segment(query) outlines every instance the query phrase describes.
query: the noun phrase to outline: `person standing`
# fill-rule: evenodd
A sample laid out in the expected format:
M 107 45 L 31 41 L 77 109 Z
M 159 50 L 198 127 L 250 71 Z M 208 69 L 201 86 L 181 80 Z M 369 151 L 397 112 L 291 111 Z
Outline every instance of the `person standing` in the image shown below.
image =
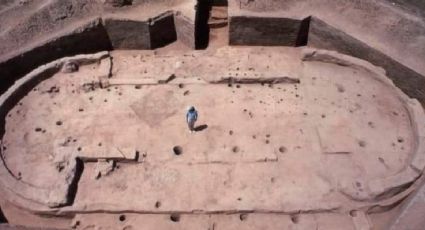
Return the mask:
M 195 130 L 195 122 L 197 121 L 198 115 L 197 111 L 196 110 L 192 105 L 187 112 L 186 116 L 186 120 L 188 125 L 188 127 L 191 133 L 193 133 Z

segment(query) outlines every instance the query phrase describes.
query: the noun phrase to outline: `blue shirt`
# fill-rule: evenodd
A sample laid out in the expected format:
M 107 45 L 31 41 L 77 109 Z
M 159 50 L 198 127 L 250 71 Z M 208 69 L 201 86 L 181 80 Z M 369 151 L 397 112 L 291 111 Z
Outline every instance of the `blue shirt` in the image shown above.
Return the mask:
M 192 111 L 188 111 L 186 115 L 187 122 L 192 122 L 197 120 L 198 114 L 196 110 Z

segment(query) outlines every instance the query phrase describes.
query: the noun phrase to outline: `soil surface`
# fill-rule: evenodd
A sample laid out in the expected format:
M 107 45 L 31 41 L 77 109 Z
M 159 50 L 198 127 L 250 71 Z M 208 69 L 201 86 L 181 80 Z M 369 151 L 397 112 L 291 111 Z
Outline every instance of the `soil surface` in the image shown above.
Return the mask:
M 414 134 L 404 102 L 389 85 L 374 77 L 374 73 L 355 67 L 313 61 L 301 62 L 301 48 L 233 48 L 227 47 L 208 52 L 165 50 L 159 53 L 155 51 L 112 51 L 112 78 L 108 78 L 108 88 L 99 88 L 95 83 L 105 79 L 99 77 L 109 59 L 91 65 L 81 66 L 77 72 L 69 73 L 60 72 L 40 83 L 31 91 L 8 113 L 3 141 L 5 162 L 11 172 L 19 177 L 20 181 L 34 187 L 52 187 L 63 179 L 61 168 L 54 163 L 64 149 L 80 157 L 90 159 L 113 158 L 120 154 L 125 157 L 137 154 L 137 163 L 116 162 L 109 168 L 86 161 L 72 206 L 61 208 L 63 212 L 111 211 L 116 212 L 178 213 L 187 215 L 181 220 L 191 219 L 194 212 L 209 214 L 197 219 L 196 223 L 209 226 L 213 222 L 232 217 L 207 217 L 214 213 L 250 212 L 256 221 L 301 212 L 318 212 L 314 222 L 303 221 L 302 229 L 309 229 L 310 224 L 324 226 L 351 218 L 346 212 L 375 201 L 376 195 L 369 187 L 369 181 L 382 179 L 400 172 L 410 163 Z M 186 109 L 192 104 L 199 112 L 196 133 L 190 133 L 185 122 Z M 260 84 L 261 80 L 277 77 L 287 77 L 293 81 L 277 84 Z M 236 79 L 251 79 L 255 84 L 227 83 L 213 83 L 230 77 Z M 168 215 L 148 216 L 142 215 L 137 221 L 145 220 L 153 223 Z M 294 223 L 289 219 L 270 226 L 283 226 Z M 324 216 L 336 213 L 330 223 Z M 73 220 L 91 218 L 78 216 Z
M 425 20 L 420 1 L 359 0 L 334 2 L 327 0 L 278 1 L 230 0 L 228 6 L 213 6 L 208 13 L 208 47 L 204 50 L 192 50 L 180 40 L 156 50 L 113 51 L 90 64 L 66 63 L 66 67 L 31 88 L 23 87 L 27 92 L 6 115 L 4 134 L 1 141 L 1 183 L 7 174 L 10 184 L 0 187 L 2 212 L 10 223 L 38 227 L 86 229 L 247 229 L 342 229 L 385 229 L 403 210 L 400 203 L 420 185 L 425 158 L 425 118 L 419 104 L 405 95 L 385 77 L 385 71 L 360 60 L 330 52 L 287 47 L 228 47 L 228 17 L 236 16 L 257 17 L 284 17 L 300 19 L 313 15 L 339 30 L 356 38 L 421 74 L 425 74 L 424 57 Z M 195 22 L 196 0 L 154 1 L 150 0 L 117 1 L 39 0 L 7 0 L 0 3 L 0 62 L 68 33 L 97 18 L 153 22 L 152 18 L 169 11 Z M 185 119 L 188 106 L 195 106 L 199 114 L 195 132 L 189 132 Z M 13 193 L 13 189 L 24 187 L 29 190 Z

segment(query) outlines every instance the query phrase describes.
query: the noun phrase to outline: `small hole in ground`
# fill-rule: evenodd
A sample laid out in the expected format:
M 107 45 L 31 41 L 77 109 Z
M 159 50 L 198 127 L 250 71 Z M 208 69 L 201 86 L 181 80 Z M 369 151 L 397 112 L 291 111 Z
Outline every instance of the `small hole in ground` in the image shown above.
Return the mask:
M 356 186 L 360 188 L 362 185 L 360 182 L 356 181 L 355 184 Z
M 233 152 L 235 153 L 239 152 L 239 147 L 238 146 L 234 146 L 232 149 Z
M 63 124 L 62 121 L 57 121 L 56 124 L 57 125 L 59 126 Z
M 247 219 L 248 215 L 249 214 L 240 214 L 239 218 L 240 218 L 241 221 L 245 221 Z
M 338 84 L 336 85 L 338 92 L 342 93 L 345 92 L 345 88 L 341 85 Z
M 180 214 L 171 214 L 170 216 L 170 220 L 173 222 L 179 222 L 180 220 Z
M 175 155 L 181 155 L 183 152 L 183 150 L 181 146 L 175 146 L 174 148 L 173 146 L 173 151 Z
M 279 148 L 279 152 L 281 153 L 285 153 L 287 149 L 285 148 L 287 147 L 281 146 Z
M 119 218 L 120 221 L 122 222 L 126 220 L 126 216 L 124 215 L 120 215 Z
M 291 217 L 290 217 L 292 222 L 295 224 L 297 224 L 299 221 L 299 216 L 295 215 L 291 215 Z
M 351 210 L 349 213 L 351 217 L 356 217 L 357 215 L 357 210 Z
M 159 201 L 158 200 L 155 204 L 155 208 L 159 208 L 161 206 L 161 202 Z

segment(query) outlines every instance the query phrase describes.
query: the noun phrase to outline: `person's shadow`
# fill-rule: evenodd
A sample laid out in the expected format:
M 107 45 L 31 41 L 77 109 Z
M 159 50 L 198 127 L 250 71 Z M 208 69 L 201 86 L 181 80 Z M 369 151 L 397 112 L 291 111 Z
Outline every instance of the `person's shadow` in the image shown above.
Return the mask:
M 204 124 L 202 125 L 200 125 L 194 128 L 194 131 L 198 132 L 201 131 L 206 130 L 204 129 L 208 128 L 208 125 Z

